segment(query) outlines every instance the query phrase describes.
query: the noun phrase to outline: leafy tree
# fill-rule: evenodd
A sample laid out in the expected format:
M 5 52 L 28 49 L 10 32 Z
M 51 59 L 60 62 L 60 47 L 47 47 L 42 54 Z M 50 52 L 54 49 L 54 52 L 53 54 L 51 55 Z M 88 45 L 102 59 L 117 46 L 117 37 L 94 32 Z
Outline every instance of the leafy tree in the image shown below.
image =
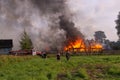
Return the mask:
M 116 41 L 118 42 L 111 42 L 110 44 L 110 48 L 111 46 L 112 50 L 120 50 L 120 41 Z
M 20 41 L 20 46 L 22 50 L 28 49 L 32 49 L 33 47 L 32 41 L 31 40 L 29 36 L 25 30 L 24 31 Z
M 102 31 L 96 31 L 94 35 L 96 41 L 101 42 L 99 43 L 103 43 L 105 41 L 106 37 L 105 33 Z
M 120 13 L 119 11 L 118 18 L 115 22 L 116 22 L 116 23 L 117 35 L 118 33 L 119 40 L 120 42 Z

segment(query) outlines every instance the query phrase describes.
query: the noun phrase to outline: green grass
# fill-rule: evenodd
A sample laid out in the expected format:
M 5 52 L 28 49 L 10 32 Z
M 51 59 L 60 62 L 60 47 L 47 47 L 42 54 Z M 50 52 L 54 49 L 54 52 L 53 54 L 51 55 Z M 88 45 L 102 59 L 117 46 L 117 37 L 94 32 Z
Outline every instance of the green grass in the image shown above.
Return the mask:
M 66 60 L 64 56 L 60 58 L 62 59 L 59 61 L 56 60 L 56 57 L 53 57 L 53 56 L 46 59 L 42 59 L 41 57 L 37 56 L 2 56 L 4 55 L 0 56 L 0 80 L 119 80 L 120 78 L 120 55 L 109 55 L 91 56 L 71 56 L 70 60 L 68 61 Z

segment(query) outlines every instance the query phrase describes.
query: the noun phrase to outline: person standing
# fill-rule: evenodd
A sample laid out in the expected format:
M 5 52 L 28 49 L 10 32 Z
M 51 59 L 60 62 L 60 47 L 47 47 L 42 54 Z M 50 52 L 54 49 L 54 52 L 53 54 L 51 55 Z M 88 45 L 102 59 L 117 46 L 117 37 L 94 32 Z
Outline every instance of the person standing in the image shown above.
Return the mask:
M 58 53 L 56 57 L 57 57 L 57 60 L 60 60 L 60 53 Z
M 70 53 L 71 52 L 67 51 L 65 57 L 66 55 L 66 59 L 69 60 L 70 58 Z
M 45 51 L 43 51 L 42 54 L 42 58 L 45 58 L 46 60 L 47 56 L 47 55 Z

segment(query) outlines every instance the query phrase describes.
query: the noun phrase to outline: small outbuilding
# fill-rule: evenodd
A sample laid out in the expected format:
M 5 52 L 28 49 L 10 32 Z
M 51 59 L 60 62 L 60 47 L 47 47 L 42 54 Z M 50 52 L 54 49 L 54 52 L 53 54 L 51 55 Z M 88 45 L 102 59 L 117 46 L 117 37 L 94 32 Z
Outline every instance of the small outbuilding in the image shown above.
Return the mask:
M 11 39 L 0 39 L 0 54 L 10 54 L 8 53 L 12 50 L 13 44 L 13 40 Z

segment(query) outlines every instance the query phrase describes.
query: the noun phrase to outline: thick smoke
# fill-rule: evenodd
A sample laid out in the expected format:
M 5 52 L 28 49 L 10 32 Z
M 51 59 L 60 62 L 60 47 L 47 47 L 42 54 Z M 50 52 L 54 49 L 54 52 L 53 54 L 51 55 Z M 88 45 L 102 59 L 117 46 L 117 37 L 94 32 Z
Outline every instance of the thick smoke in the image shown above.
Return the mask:
M 41 13 L 46 14 L 50 15 L 48 14 L 53 13 L 55 14 L 56 13 L 60 13 L 64 11 L 65 11 L 66 6 L 65 2 L 68 0 L 31 0 L 31 1 L 34 5 L 36 7 L 40 9 Z
M 68 42 L 69 44 L 69 41 L 73 41 L 77 39 L 78 37 L 83 38 L 83 36 L 81 32 L 76 28 L 74 22 L 69 20 L 72 20 L 70 18 L 72 17 L 70 15 L 71 13 L 67 5 L 66 6 L 66 1 L 64 0 L 43 0 L 45 1 L 39 0 L 40 1 L 36 0 L 31 0 L 35 5 L 36 7 L 40 9 L 40 12 L 42 9 L 42 13 L 45 15 L 51 15 L 52 12 L 54 15 L 57 14 L 57 19 L 59 19 L 59 20 L 58 24 L 60 25 L 56 26 L 58 28 L 59 28 L 65 32 L 65 35 L 64 36 L 66 37 L 66 41 L 64 42 Z M 56 19 L 53 18 L 53 23 L 54 23 Z M 55 27 L 51 27 L 51 29 L 55 28 Z M 63 42 L 65 41 L 62 39 L 63 41 L 61 42 Z
M 59 21 L 60 27 L 60 28 L 64 30 L 66 33 L 66 37 L 68 41 L 73 41 L 77 39 L 78 38 L 79 38 L 83 39 L 84 37 L 82 33 L 76 28 L 74 23 L 72 21 L 68 21 L 70 20 L 65 16 L 63 15 L 59 17 L 60 19 L 60 23 Z
M 30 36 L 33 42 L 35 48 L 40 50 L 47 49 L 60 49 L 62 48 L 64 43 L 67 39 L 67 38 L 72 39 L 76 38 L 76 36 L 79 36 L 83 37 L 83 35 L 77 29 L 71 19 L 71 22 L 70 20 L 71 16 L 70 15 L 71 13 L 67 5 L 67 0 L 0 0 L 0 38 L 12 38 L 14 41 L 14 49 L 18 49 L 19 45 L 20 37 L 23 32 L 24 28 Z

